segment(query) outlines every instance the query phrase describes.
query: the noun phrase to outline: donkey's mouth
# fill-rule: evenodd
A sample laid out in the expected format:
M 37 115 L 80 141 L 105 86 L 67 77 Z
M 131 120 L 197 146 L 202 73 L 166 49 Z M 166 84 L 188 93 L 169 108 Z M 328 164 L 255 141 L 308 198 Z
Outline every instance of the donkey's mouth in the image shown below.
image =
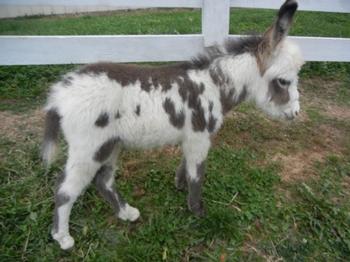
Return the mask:
M 285 119 L 291 121 L 295 119 L 295 116 L 292 114 L 288 114 L 284 112 Z

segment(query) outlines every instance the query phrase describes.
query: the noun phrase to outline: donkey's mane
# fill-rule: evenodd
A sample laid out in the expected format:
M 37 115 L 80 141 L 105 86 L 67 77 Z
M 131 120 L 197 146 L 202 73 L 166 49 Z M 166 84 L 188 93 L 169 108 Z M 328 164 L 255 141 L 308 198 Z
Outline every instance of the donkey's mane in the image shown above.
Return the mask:
M 204 52 L 200 54 L 193 58 L 189 64 L 186 65 L 192 69 L 203 69 L 208 68 L 212 61 L 219 57 L 227 55 L 231 55 L 233 56 L 249 52 L 250 53 L 254 53 L 257 51 L 259 43 L 262 41 L 262 36 L 255 36 L 243 37 L 236 39 L 230 39 L 225 42 L 224 46 L 215 45 L 210 47 L 206 48 Z

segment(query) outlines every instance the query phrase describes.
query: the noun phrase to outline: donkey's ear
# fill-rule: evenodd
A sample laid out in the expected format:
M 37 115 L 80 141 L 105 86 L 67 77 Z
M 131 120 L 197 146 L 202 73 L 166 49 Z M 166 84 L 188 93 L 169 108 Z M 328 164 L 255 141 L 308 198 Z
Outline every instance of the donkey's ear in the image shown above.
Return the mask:
M 274 48 L 287 36 L 292 23 L 293 17 L 297 9 L 298 5 L 296 0 L 286 0 L 284 4 L 281 7 L 278 13 L 277 20 L 267 32 L 265 32 L 264 37 L 268 38 L 268 42 L 270 43 L 270 48 Z

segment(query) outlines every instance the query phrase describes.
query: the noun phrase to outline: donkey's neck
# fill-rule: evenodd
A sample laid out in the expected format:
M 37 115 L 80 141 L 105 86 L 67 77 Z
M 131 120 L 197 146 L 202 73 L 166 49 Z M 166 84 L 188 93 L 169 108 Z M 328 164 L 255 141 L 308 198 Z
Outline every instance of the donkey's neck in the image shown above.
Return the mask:
M 210 66 L 208 72 L 214 84 L 220 91 L 220 100 L 222 104 L 223 112 L 225 114 L 240 103 L 248 99 L 251 95 L 253 83 L 260 77 L 255 58 L 249 54 L 245 54 L 237 56 L 227 56 L 216 59 Z

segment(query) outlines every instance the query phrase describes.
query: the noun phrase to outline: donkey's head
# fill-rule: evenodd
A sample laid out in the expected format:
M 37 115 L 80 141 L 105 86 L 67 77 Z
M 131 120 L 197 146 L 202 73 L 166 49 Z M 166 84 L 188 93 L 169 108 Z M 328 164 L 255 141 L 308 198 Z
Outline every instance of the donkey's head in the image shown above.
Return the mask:
M 299 113 L 300 107 L 299 103 L 298 80 L 298 73 L 303 63 L 303 60 L 299 48 L 292 43 L 286 40 L 298 3 L 294 0 L 287 0 L 280 9 L 276 20 L 273 24 L 264 34 L 260 42 L 255 56 L 257 61 L 261 77 L 257 82 L 255 88 L 255 92 L 251 94 L 257 105 L 272 117 L 292 119 Z
M 255 63 L 257 69 L 255 73 L 256 77 L 252 77 L 249 89 L 249 96 L 251 100 L 255 101 L 258 106 L 269 115 L 275 118 L 293 119 L 298 113 L 300 109 L 299 101 L 298 82 L 298 73 L 303 63 L 303 59 L 300 51 L 298 47 L 286 38 L 292 23 L 293 17 L 297 8 L 297 2 L 294 0 L 288 0 L 281 6 L 276 20 L 272 25 L 262 36 L 245 40 L 247 44 L 255 47 L 249 47 L 253 50 Z

